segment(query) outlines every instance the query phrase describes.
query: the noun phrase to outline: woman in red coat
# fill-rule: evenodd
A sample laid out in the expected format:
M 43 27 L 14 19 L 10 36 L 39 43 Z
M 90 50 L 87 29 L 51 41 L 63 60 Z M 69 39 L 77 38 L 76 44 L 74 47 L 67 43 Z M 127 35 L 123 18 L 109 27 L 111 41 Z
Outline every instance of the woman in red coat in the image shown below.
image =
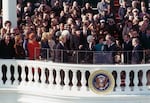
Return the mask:
M 29 56 L 29 58 L 30 60 L 39 59 L 40 53 L 40 46 L 39 42 L 36 41 L 36 37 L 35 33 L 31 33 L 30 35 L 29 33 L 29 40 L 27 45 Z

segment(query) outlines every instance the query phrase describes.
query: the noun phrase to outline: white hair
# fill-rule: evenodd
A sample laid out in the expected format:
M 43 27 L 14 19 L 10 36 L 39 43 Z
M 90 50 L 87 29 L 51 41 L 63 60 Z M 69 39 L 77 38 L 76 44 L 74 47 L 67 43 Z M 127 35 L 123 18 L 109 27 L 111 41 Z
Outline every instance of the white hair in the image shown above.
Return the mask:
M 87 42 L 90 43 L 94 37 L 91 35 L 90 34 L 87 38 Z
M 68 39 L 70 35 L 70 32 L 67 30 L 63 30 L 61 34 L 61 36 L 66 36 L 67 38 Z

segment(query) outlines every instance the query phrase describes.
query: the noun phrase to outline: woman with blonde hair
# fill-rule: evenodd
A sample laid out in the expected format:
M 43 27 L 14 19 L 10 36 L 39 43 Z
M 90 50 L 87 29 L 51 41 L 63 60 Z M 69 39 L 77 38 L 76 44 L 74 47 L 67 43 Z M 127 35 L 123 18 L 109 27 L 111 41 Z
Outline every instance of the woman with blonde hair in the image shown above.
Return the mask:
M 54 35 L 54 31 L 52 29 L 49 33 L 48 31 L 48 45 L 49 45 L 51 49 L 50 54 L 51 52 L 51 58 L 54 62 L 54 57 L 55 59 L 54 55 L 55 56 L 54 54 L 54 50 L 56 47 L 56 41 L 53 39 Z
M 0 39 L 3 39 L 7 31 L 5 28 L 1 28 L 0 31 Z
M 50 53 L 50 47 L 48 43 L 48 32 L 44 32 L 43 34 L 42 32 L 41 45 L 41 58 L 44 59 L 49 59 L 50 55 L 49 51 Z
M 52 30 L 47 33 L 48 37 L 48 43 L 52 50 L 53 49 L 54 49 L 56 45 L 54 38 L 53 40 L 54 35 L 54 31 Z M 57 34 L 58 34 L 58 33 L 57 32 Z M 61 36 L 61 33 L 60 34 Z
M 23 47 L 23 41 L 21 36 L 20 35 L 16 35 L 15 38 L 15 42 L 14 46 L 15 52 L 15 58 L 18 59 L 25 59 L 25 51 Z

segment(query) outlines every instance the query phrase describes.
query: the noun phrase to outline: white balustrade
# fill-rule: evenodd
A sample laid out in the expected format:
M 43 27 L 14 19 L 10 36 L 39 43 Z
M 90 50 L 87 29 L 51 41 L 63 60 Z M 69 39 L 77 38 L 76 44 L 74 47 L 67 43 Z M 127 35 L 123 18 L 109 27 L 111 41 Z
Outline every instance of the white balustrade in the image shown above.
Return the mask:
M 150 94 L 150 90 L 149 90 L 147 85 L 146 84 L 148 80 L 147 79 L 147 71 L 150 70 L 150 64 L 132 65 L 90 65 L 66 64 L 62 64 L 50 62 L 40 61 L 12 60 L 0 60 L 0 68 L 1 66 L 0 73 L 0 87 L 14 87 L 18 86 L 19 87 L 27 84 L 29 88 L 31 86 L 41 85 L 40 86 L 41 88 L 47 85 L 45 89 L 49 89 L 54 90 L 52 89 L 57 89 L 67 92 L 67 91 L 72 92 L 78 91 L 76 92 L 81 94 L 86 92 L 87 94 L 91 92 L 86 90 L 88 87 L 86 85 L 87 82 L 86 77 L 86 71 L 89 71 L 90 73 L 91 74 L 99 68 L 102 70 L 105 70 L 111 73 L 114 71 L 117 73 L 117 77 L 116 82 L 117 86 L 115 90 L 113 93 L 114 95 L 123 94 L 121 95 L 133 94 L 137 95 L 142 93 L 143 94 Z M 121 83 L 121 76 L 120 76 L 122 71 L 124 71 L 126 75 L 125 78 L 125 83 L 124 92 L 120 85 Z M 6 65 L 7 69 L 6 75 L 7 79 L 5 84 L 3 84 L 2 76 L 4 76 L 4 74 L 2 71 L 2 66 L 3 66 Z M 133 71 L 134 73 L 134 77 L 133 81 L 134 83 L 133 90 L 132 92 L 129 85 L 130 83 L 130 72 Z M 138 73 L 141 69 L 143 73 L 142 80 L 141 78 L 143 86 L 138 86 L 139 81 L 138 74 Z M 78 81 L 77 74 L 80 70 L 81 74 L 81 79 L 80 81 L 82 85 L 81 86 L 77 86 Z M 65 85 L 61 85 L 61 78 L 60 71 L 63 70 L 64 76 L 64 80 Z M 18 76 L 19 78 L 18 66 L 22 67 L 21 68 L 21 80 L 19 85 Z M 71 70 L 72 72 L 72 82 L 73 86 L 69 86 L 70 80 L 71 80 L 71 76 L 69 76 L 69 71 Z M 11 73 L 12 71 L 10 67 L 13 66 L 14 68 L 14 73 Z M 13 81 L 13 85 L 11 78 L 13 74 L 15 80 Z M 56 72 L 56 79 L 54 76 L 53 70 L 57 71 Z M 41 78 L 40 76 L 41 83 L 39 83 L 39 73 L 41 73 Z M 55 78 L 56 82 L 56 86 L 55 84 L 53 84 Z M 26 76 L 28 79 L 28 81 L 26 81 Z M 27 68 L 28 68 L 28 70 L 24 70 Z M 40 68 L 41 70 L 39 71 L 38 69 Z M 32 81 L 33 79 L 34 77 L 34 81 Z M 33 74 L 34 72 L 34 76 Z

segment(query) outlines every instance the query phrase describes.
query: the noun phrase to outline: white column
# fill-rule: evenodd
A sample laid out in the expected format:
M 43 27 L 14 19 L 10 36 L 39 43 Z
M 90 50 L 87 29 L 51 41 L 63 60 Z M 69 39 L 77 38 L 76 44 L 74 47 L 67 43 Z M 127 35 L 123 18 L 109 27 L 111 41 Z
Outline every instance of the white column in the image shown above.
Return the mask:
M 12 25 L 12 27 L 16 27 L 17 25 L 17 19 L 16 6 L 16 1 L 18 0 L 3 0 L 2 3 L 3 17 L 3 24 L 4 26 L 4 22 L 8 20 L 11 21 Z

